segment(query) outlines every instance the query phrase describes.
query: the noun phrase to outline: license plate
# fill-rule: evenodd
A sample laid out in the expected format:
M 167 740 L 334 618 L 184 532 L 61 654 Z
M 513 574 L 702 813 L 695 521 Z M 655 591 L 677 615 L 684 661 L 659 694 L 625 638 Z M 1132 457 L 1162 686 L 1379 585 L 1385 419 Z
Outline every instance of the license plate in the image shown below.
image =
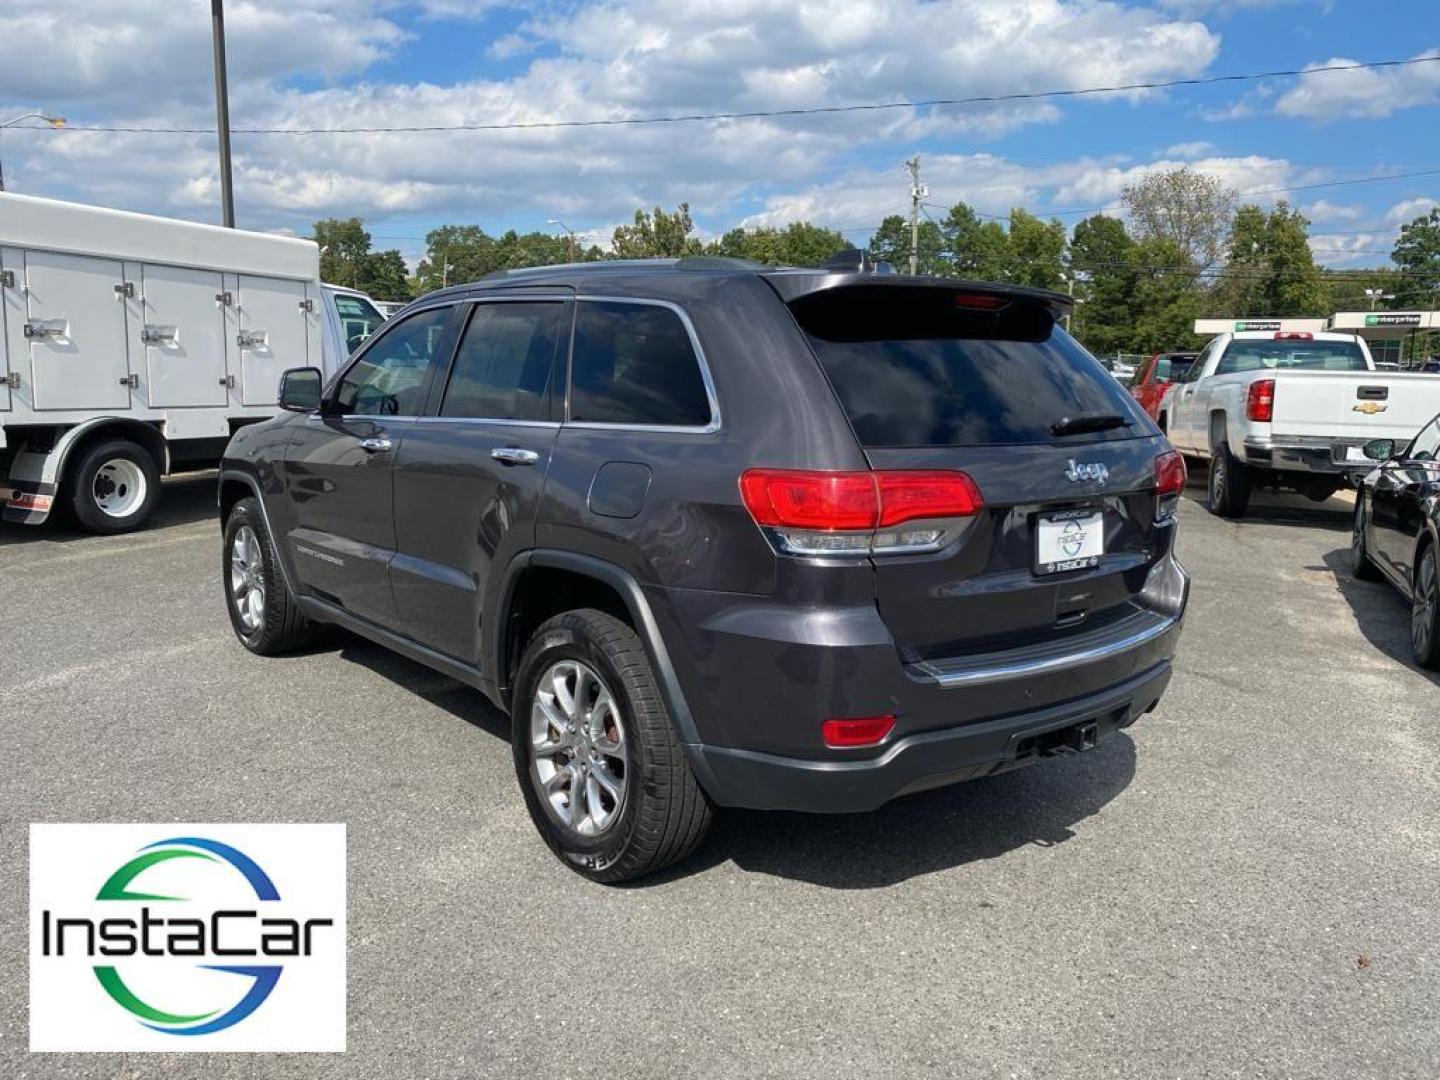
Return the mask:
M 1103 511 L 1097 510 L 1079 510 L 1039 515 L 1037 522 L 1036 545 L 1036 571 L 1042 575 L 1097 566 L 1104 551 Z
M 1365 455 L 1362 447 L 1356 446 L 1346 446 L 1344 456 L 1344 460 L 1351 462 L 1369 463 L 1372 460 Z

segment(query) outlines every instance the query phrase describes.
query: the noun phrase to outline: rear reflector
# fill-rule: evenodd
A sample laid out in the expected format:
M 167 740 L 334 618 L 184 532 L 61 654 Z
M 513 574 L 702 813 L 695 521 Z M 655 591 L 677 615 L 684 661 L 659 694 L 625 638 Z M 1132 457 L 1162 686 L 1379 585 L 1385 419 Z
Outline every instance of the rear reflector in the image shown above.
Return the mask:
M 1247 393 L 1246 416 L 1249 421 L 1270 423 L 1273 419 L 1275 379 L 1258 379 L 1250 384 Z
M 895 727 L 896 717 L 888 714 L 872 717 L 825 720 L 822 724 L 822 736 L 827 748 L 849 748 L 873 746 L 882 742 Z
M 741 498 L 757 524 L 768 529 L 783 550 L 797 554 L 863 554 L 936 550 L 958 534 L 942 525 L 949 520 L 974 517 L 983 507 L 983 498 L 970 476 L 956 471 L 865 471 L 831 472 L 802 470 L 750 469 L 740 476 Z M 898 527 L 910 522 L 928 522 L 928 526 Z

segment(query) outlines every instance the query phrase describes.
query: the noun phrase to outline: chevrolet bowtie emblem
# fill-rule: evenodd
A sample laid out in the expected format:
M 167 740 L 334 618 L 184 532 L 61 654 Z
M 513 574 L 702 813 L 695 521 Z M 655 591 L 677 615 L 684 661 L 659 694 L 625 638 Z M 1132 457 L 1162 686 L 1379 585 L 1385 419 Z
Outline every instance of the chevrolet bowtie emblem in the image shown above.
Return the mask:
M 1386 411 L 1389 405 L 1372 401 L 1364 401 L 1353 406 L 1353 411 L 1369 415 L 1374 415 Z

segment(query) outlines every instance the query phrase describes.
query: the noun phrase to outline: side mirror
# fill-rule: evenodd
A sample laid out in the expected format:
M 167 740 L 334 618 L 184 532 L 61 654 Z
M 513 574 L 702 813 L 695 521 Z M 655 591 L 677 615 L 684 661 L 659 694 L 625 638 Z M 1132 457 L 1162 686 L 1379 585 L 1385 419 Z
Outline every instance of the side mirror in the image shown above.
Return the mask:
M 279 385 L 278 400 L 279 407 L 287 411 L 300 412 L 312 412 L 319 409 L 321 403 L 322 383 L 322 372 L 316 367 L 300 367 L 287 370 L 282 374 Z
M 1376 439 L 1363 444 L 1362 451 L 1368 459 L 1379 461 L 1387 461 L 1396 457 L 1396 445 L 1394 439 Z

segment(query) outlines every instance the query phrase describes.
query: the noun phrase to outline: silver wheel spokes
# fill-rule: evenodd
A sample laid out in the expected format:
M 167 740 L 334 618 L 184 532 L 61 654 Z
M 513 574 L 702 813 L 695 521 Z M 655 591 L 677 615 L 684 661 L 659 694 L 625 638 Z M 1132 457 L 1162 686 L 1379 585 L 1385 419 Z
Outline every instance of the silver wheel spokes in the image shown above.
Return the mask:
M 233 602 L 241 623 L 247 631 L 253 632 L 263 625 L 265 610 L 265 583 L 262 557 L 258 537 L 249 525 L 241 525 L 233 539 L 230 554 L 230 585 Z
M 1412 610 L 1412 637 L 1415 651 L 1420 654 L 1428 653 L 1435 620 L 1437 604 L 1440 604 L 1440 583 L 1437 579 L 1436 559 L 1432 549 L 1427 551 L 1421 563 Z
M 614 825 L 624 808 L 628 773 L 623 722 L 612 694 L 594 670 L 580 661 L 564 660 L 551 665 L 540 678 L 531 709 L 532 779 L 556 821 L 579 836 L 595 837 Z
M 132 514 L 144 501 L 147 487 L 145 474 L 138 464 L 125 458 L 115 458 L 107 461 L 97 470 L 92 485 L 92 497 L 96 506 L 107 516 L 123 518 Z

